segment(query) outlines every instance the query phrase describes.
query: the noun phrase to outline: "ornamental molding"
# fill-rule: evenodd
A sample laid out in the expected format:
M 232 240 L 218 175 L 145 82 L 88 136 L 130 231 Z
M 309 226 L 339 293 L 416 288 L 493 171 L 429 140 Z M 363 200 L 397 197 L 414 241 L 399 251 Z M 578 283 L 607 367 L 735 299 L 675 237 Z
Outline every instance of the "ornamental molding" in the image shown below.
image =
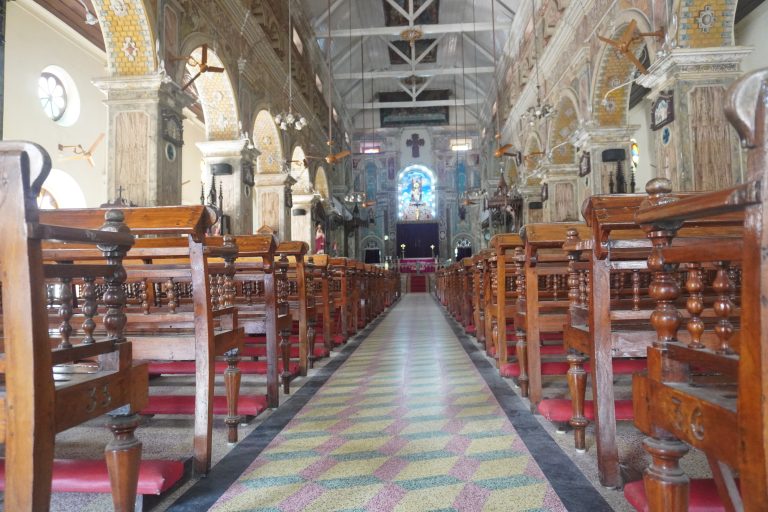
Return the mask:
M 692 75 L 698 75 L 702 78 L 707 78 L 713 75 L 736 74 L 740 72 L 740 62 L 753 51 L 753 47 L 737 46 L 730 47 L 706 48 L 675 48 L 667 55 L 655 61 L 648 70 L 648 74 L 639 76 L 636 82 L 646 88 L 653 88 L 661 86 L 679 74 Z

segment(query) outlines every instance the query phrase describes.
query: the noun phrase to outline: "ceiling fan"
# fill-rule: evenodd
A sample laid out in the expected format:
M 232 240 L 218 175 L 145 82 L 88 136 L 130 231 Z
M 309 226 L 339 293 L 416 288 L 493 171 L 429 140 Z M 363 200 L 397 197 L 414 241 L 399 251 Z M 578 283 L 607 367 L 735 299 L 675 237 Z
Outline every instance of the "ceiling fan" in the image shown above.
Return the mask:
M 635 19 L 631 20 L 622 36 L 617 40 L 604 37 L 598 35 L 599 40 L 615 48 L 627 59 L 635 65 L 638 70 L 643 74 L 648 74 L 648 69 L 630 49 L 632 43 L 640 40 L 644 37 L 655 37 L 661 39 L 664 37 L 664 30 L 659 30 L 649 33 L 637 32 L 637 23 Z
M 68 150 L 72 150 L 72 155 L 64 159 L 67 160 L 86 160 L 91 167 L 96 167 L 93 158 L 93 153 L 105 137 L 105 133 L 101 133 L 86 151 L 82 145 L 66 145 L 58 144 L 58 150 L 62 152 Z
M 185 90 L 197 80 L 202 74 L 207 72 L 216 73 L 222 73 L 226 70 L 222 67 L 208 65 L 208 45 L 203 43 L 201 58 L 199 62 L 194 58 L 190 56 L 188 60 L 189 65 L 198 67 L 199 71 L 187 81 L 187 83 L 183 85 L 181 90 Z

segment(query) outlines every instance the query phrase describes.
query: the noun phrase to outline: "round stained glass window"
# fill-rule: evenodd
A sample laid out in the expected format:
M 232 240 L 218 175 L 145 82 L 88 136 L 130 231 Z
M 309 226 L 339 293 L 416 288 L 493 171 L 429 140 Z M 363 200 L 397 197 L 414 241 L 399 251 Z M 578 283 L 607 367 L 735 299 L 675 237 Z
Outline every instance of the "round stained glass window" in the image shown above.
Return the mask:
M 65 113 L 68 105 L 67 94 L 64 84 L 55 74 L 48 72 L 42 72 L 38 81 L 38 95 L 43 109 L 45 113 L 51 120 L 56 121 L 61 120 Z

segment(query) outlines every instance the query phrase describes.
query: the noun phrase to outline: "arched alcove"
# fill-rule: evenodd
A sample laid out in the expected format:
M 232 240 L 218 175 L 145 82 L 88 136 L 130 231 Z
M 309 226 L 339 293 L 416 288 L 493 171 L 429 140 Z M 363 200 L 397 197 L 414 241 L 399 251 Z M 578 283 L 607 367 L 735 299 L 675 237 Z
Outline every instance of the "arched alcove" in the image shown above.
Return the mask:
M 261 110 L 256 116 L 253 129 L 253 140 L 254 144 L 261 154 L 258 158 L 258 167 L 257 172 L 263 174 L 278 174 L 282 171 L 283 157 L 283 152 L 279 133 L 271 113 L 267 110 Z
M 236 140 L 239 136 L 239 118 L 234 91 L 228 72 L 224 69 L 223 73 L 210 71 L 201 74 L 194 82 L 202 108 L 205 122 L 207 140 Z M 207 65 L 218 68 L 226 68 L 221 60 L 211 48 L 200 46 L 191 52 L 190 60 L 187 64 L 187 72 L 193 77 L 199 73 L 204 51 L 206 52 Z

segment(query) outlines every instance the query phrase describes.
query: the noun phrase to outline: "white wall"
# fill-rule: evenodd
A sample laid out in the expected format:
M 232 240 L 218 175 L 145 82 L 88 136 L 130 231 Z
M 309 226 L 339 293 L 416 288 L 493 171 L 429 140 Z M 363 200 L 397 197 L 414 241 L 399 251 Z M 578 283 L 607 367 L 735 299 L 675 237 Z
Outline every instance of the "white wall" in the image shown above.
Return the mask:
M 736 44 L 741 45 L 754 47 L 754 51 L 742 61 L 742 70 L 746 72 L 756 69 L 768 67 L 768 2 L 764 2 L 743 19 L 735 26 L 735 36 Z
M 100 133 L 107 132 L 107 114 L 102 93 L 90 83 L 91 79 L 106 75 L 106 55 L 96 47 L 53 17 L 41 7 L 30 0 L 19 0 L 7 4 L 7 16 L 5 66 L 4 139 L 27 139 L 42 145 L 51 155 L 54 167 L 71 175 L 81 185 L 88 206 L 93 207 L 106 201 L 106 139 L 94 153 L 95 168 L 91 168 L 85 160 L 64 160 L 57 148 L 57 144 L 90 146 Z M 42 70 L 49 65 L 57 65 L 69 73 L 79 90 L 81 109 L 79 118 L 72 126 L 64 127 L 52 121 L 44 114 L 37 96 L 38 78 Z
M 200 121 L 196 119 L 185 119 L 183 122 L 183 128 L 184 144 L 182 150 L 182 204 L 187 205 L 195 205 L 200 203 L 200 195 L 202 176 L 202 154 L 196 144 L 207 140 L 204 126 Z M 206 195 L 208 191 L 206 188 Z
M 650 109 L 649 101 L 645 98 L 629 112 L 628 120 L 630 125 L 640 125 L 639 129 L 635 131 L 634 136 L 640 151 L 640 159 L 635 177 L 636 183 L 635 193 L 645 193 L 645 184 L 656 175 L 654 167 L 656 163 L 651 160 L 655 154 L 651 146 L 649 123 Z M 629 174 L 627 178 L 629 181 Z

